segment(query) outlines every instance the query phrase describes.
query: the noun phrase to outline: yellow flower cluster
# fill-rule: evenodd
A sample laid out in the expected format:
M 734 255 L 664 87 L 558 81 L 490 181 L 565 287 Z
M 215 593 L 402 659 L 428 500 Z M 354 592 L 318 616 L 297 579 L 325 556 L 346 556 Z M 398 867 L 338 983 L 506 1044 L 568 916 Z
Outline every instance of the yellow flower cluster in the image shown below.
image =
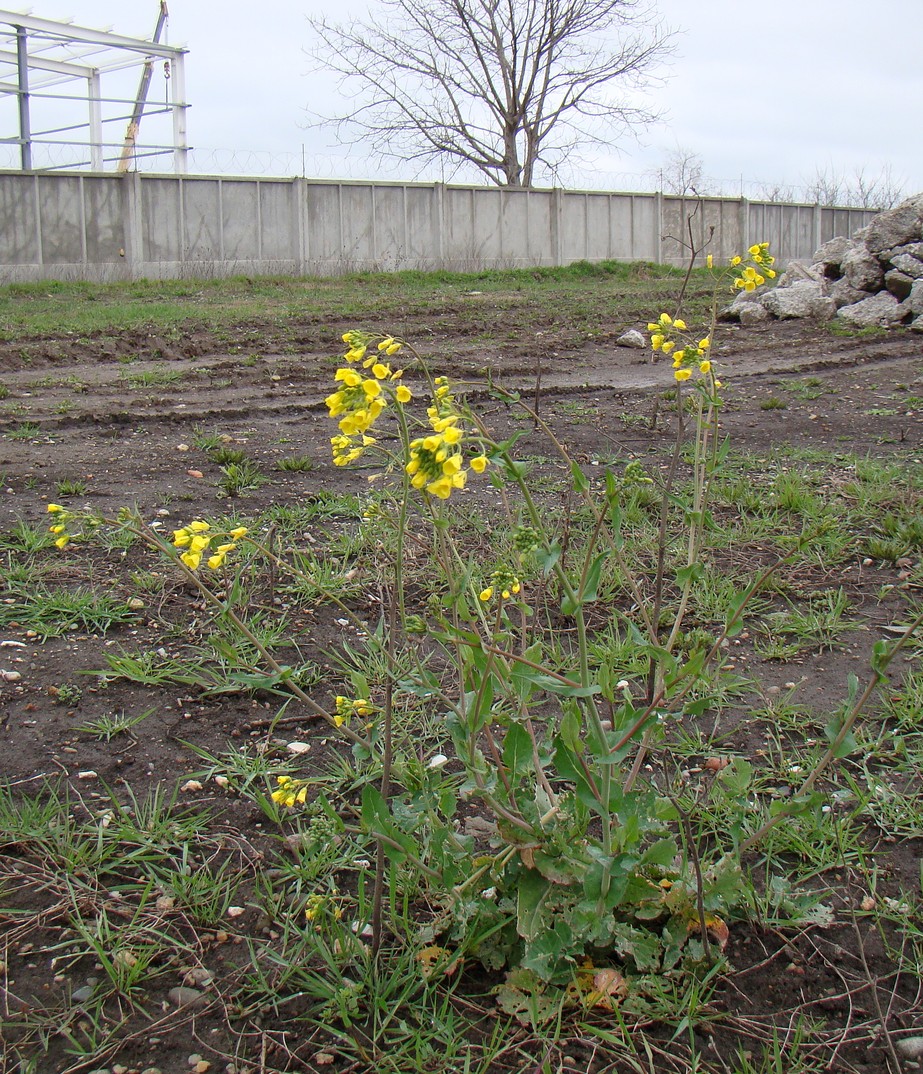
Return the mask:
M 344 696 L 336 696 L 335 701 L 335 710 L 333 721 L 337 727 L 341 727 L 349 721 L 354 715 L 361 718 L 367 718 L 373 715 L 378 709 L 369 700 L 361 698 L 357 699 L 350 699 Z
M 479 593 L 479 599 L 485 603 L 489 602 L 497 591 L 503 600 L 508 600 L 520 593 L 521 589 L 521 582 L 515 574 L 506 568 L 501 568 L 492 572 L 490 578 L 491 584 Z
M 775 259 L 769 253 L 769 246 L 767 242 L 751 245 L 748 251 L 748 260 L 738 255 L 732 258 L 730 263 L 735 272 L 733 285 L 735 289 L 741 289 L 747 292 L 751 292 L 766 282 L 766 278 L 775 278 L 776 272 L 772 267 Z
M 410 458 L 406 466 L 413 487 L 441 499 L 447 499 L 455 489 L 465 488 L 468 471 L 464 467 L 463 443 L 465 435 L 460 423 L 462 417 L 456 410 L 447 379 L 439 376 L 434 382 L 434 404 L 426 410 L 432 431 L 429 435 L 415 439 L 409 445 Z M 483 473 L 488 463 L 487 457 L 482 452 L 469 460 L 469 467 L 476 473 Z
M 68 523 L 73 516 L 61 505 L 52 503 L 47 505 L 47 511 L 54 516 L 53 524 L 49 527 L 49 531 L 56 535 L 55 544 L 57 548 L 64 549 L 72 538 L 72 534 L 68 532 Z
M 277 780 L 279 787 L 269 795 L 273 801 L 288 808 L 293 807 L 297 804 L 304 804 L 308 794 L 309 786 L 307 782 L 294 779 L 288 776 L 278 776 Z
M 331 438 L 334 465 L 344 466 L 356 460 L 376 440 L 367 434 L 389 403 L 389 393 L 400 404 L 408 403 L 412 397 L 411 390 L 402 384 L 392 387 L 403 375 L 403 369 L 393 370 L 385 359 L 398 353 L 402 344 L 389 336 L 379 342 L 376 350 L 369 355 L 369 338 L 358 332 L 346 332 L 342 338 L 349 348 L 344 357 L 349 364 L 338 369 L 334 378 L 342 386 L 325 399 L 330 417 L 338 419 L 340 434 Z M 366 374 L 354 367 L 359 362 Z
M 707 374 L 711 372 L 712 365 L 710 356 L 711 339 L 707 336 L 696 341 L 688 338 L 689 329 L 682 319 L 672 319 L 668 313 L 662 313 L 657 321 L 648 324 L 648 330 L 651 334 L 651 346 L 654 351 L 673 355 L 673 366 L 675 379 L 680 382 L 690 379 L 696 366 L 701 374 Z
M 209 523 L 196 519 L 186 526 L 173 531 L 172 544 L 179 549 L 184 549 L 179 559 L 191 570 L 197 570 L 207 552 L 211 552 L 206 561 L 210 569 L 217 570 L 222 566 L 228 553 L 237 547 L 236 543 L 248 532 L 246 527 L 238 527 L 227 532 L 222 531 L 212 532 Z M 223 536 L 229 536 L 232 540 L 219 544 L 214 544 Z

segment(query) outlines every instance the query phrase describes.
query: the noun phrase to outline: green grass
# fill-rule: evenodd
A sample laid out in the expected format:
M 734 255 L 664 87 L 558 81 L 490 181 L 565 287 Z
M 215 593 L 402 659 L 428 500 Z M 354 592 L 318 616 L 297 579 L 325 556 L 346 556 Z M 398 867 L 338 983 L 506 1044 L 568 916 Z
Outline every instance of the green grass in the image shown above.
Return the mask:
M 185 325 L 196 324 L 214 331 L 230 330 L 249 321 L 269 321 L 281 327 L 293 316 L 328 316 L 333 308 L 343 320 L 360 315 L 365 320 L 394 315 L 409 304 L 437 303 L 475 289 L 486 294 L 509 294 L 516 304 L 546 304 L 550 294 L 588 313 L 600 307 L 594 293 L 609 302 L 617 295 L 637 300 L 639 310 L 648 307 L 650 292 L 662 288 L 664 301 L 683 276 L 679 270 L 649 263 L 579 262 L 569 266 L 467 273 L 433 272 L 366 273 L 328 278 L 257 277 L 204 280 L 139 281 L 101 285 L 83 282 L 45 282 L 38 284 L 13 284 L 0 288 L 0 318 L 3 339 L 69 333 L 88 338 L 95 334 L 134 331 L 156 324 L 159 336 L 169 342 L 181 339 Z M 705 274 L 695 273 L 691 297 L 705 302 Z
M 124 602 L 106 592 L 95 590 L 85 585 L 68 589 L 38 585 L 24 590 L 0 605 L 0 625 L 18 624 L 22 628 L 34 631 L 42 640 L 74 632 L 105 634 L 113 625 L 130 622 L 134 615 Z

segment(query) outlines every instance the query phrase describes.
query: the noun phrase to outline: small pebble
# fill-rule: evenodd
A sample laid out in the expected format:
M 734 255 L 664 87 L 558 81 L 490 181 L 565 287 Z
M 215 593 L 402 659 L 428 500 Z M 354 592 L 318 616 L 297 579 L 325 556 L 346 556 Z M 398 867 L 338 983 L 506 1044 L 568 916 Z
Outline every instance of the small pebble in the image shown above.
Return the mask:
M 903 1058 L 915 1060 L 923 1057 L 923 1037 L 919 1036 L 907 1037 L 895 1042 L 895 1049 Z
M 169 990 L 168 995 L 169 1002 L 178 1007 L 199 1007 L 204 1006 L 207 1002 L 207 998 L 198 990 L 190 987 L 182 986 L 178 986 Z

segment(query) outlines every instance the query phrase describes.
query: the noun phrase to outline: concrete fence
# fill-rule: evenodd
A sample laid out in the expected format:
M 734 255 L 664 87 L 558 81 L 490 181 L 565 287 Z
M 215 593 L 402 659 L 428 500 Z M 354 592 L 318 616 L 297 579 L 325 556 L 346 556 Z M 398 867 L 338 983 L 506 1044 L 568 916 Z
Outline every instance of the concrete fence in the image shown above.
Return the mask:
M 505 189 L 428 184 L 139 174 L 33 173 L 0 171 L 0 282 L 58 279 L 107 280 L 257 274 L 333 275 L 362 270 L 445 269 L 460 271 L 569 264 L 575 261 L 636 260 L 683 264 L 690 222 L 696 242 L 722 260 L 758 241 L 768 241 L 780 263 L 809 256 L 824 241 L 838 235 L 850 236 L 873 218 L 873 211 L 720 198 L 688 199 L 666 195 Z

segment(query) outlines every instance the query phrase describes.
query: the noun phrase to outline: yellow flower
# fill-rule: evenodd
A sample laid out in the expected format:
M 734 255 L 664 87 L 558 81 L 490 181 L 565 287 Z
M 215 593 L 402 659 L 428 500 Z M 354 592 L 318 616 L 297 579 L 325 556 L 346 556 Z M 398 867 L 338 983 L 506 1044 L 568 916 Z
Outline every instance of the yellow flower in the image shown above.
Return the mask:
M 197 570 L 201 562 L 201 552 L 194 552 L 190 551 L 182 554 L 180 558 L 185 565 L 191 570 Z
M 698 342 L 698 350 L 707 350 L 710 346 L 710 337 L 706 337 Z
M 450 496 L 454 486 L 450 478 L 444 476 L 426 485 L 426 492 L 441 499 L 446 499 Z
M 55 546 L 59 549 L 64 549 L 70 541 L 70 536 L 66 534 L 60 537 L 54 542 Z
M 230 535 L 234 540 L 238 540 L 242 538 L 248 531 L 246 527 L 238 527 L 230 531 Z
M 386 351 L 395 343 L 393 337 L 388 337 L 377 344 L 377 349 L 380 351 Z
M 669 354 L 675 347 L 675 343 L 671 341 L 662 342 L 661 349 L 664 354 Z
M 712 254 L 708 254 L 706 257 L 706 266 L 708 269 L 712 269 L 714 264 L 714 259 Z
M 679 368 L 674 374 L 676 380 L 680 382 L 688 380 L 691 376 L 691 371 L 687 368 Z
M 409 402 L 412 398 L 412 391 L 403 384 L 396 389 L 395 397 L 399 403 L 403 404 Z
M 480 455 L 471 459 L 469 464 L 471 469 L 478 474 L 483 473 L 488 463 L 487 457 L 483 455 Z
M 53 503 L 47 504 L 47 512 L 52 513 L 62 512 L 66 509 L 60 505 Z
M 209 529 L 210 527 L 209 523 L 202 521 L 194 521 L 189 524 L 188 530 L 195 534 L 203 533 Z
M 673 323 L 672 318 L 666 313 L 662 313 L 659 318 L 659 322 L 662 327 L 670 327 Z
M 680 319 L 676 319 L 673 323 L 674 328 L 681 331 L 685 331 L 687 327 L 686 323 Z
M 735 255 L 735 256 L 731 258 L 730 263 L 731 265 L 736 267 L 742 263 L 742 259 L 739 255 Z
M 711 368 L 711 363 L 709 360 L 705 360 L 699 363 L 699 369 L 701 373 L 705 374 L 709 372 Z
M 493 595 L 493 587 L 488 587 L 480 592 L 479 597 L 480 600 L 485 603 L 489 601 Z

